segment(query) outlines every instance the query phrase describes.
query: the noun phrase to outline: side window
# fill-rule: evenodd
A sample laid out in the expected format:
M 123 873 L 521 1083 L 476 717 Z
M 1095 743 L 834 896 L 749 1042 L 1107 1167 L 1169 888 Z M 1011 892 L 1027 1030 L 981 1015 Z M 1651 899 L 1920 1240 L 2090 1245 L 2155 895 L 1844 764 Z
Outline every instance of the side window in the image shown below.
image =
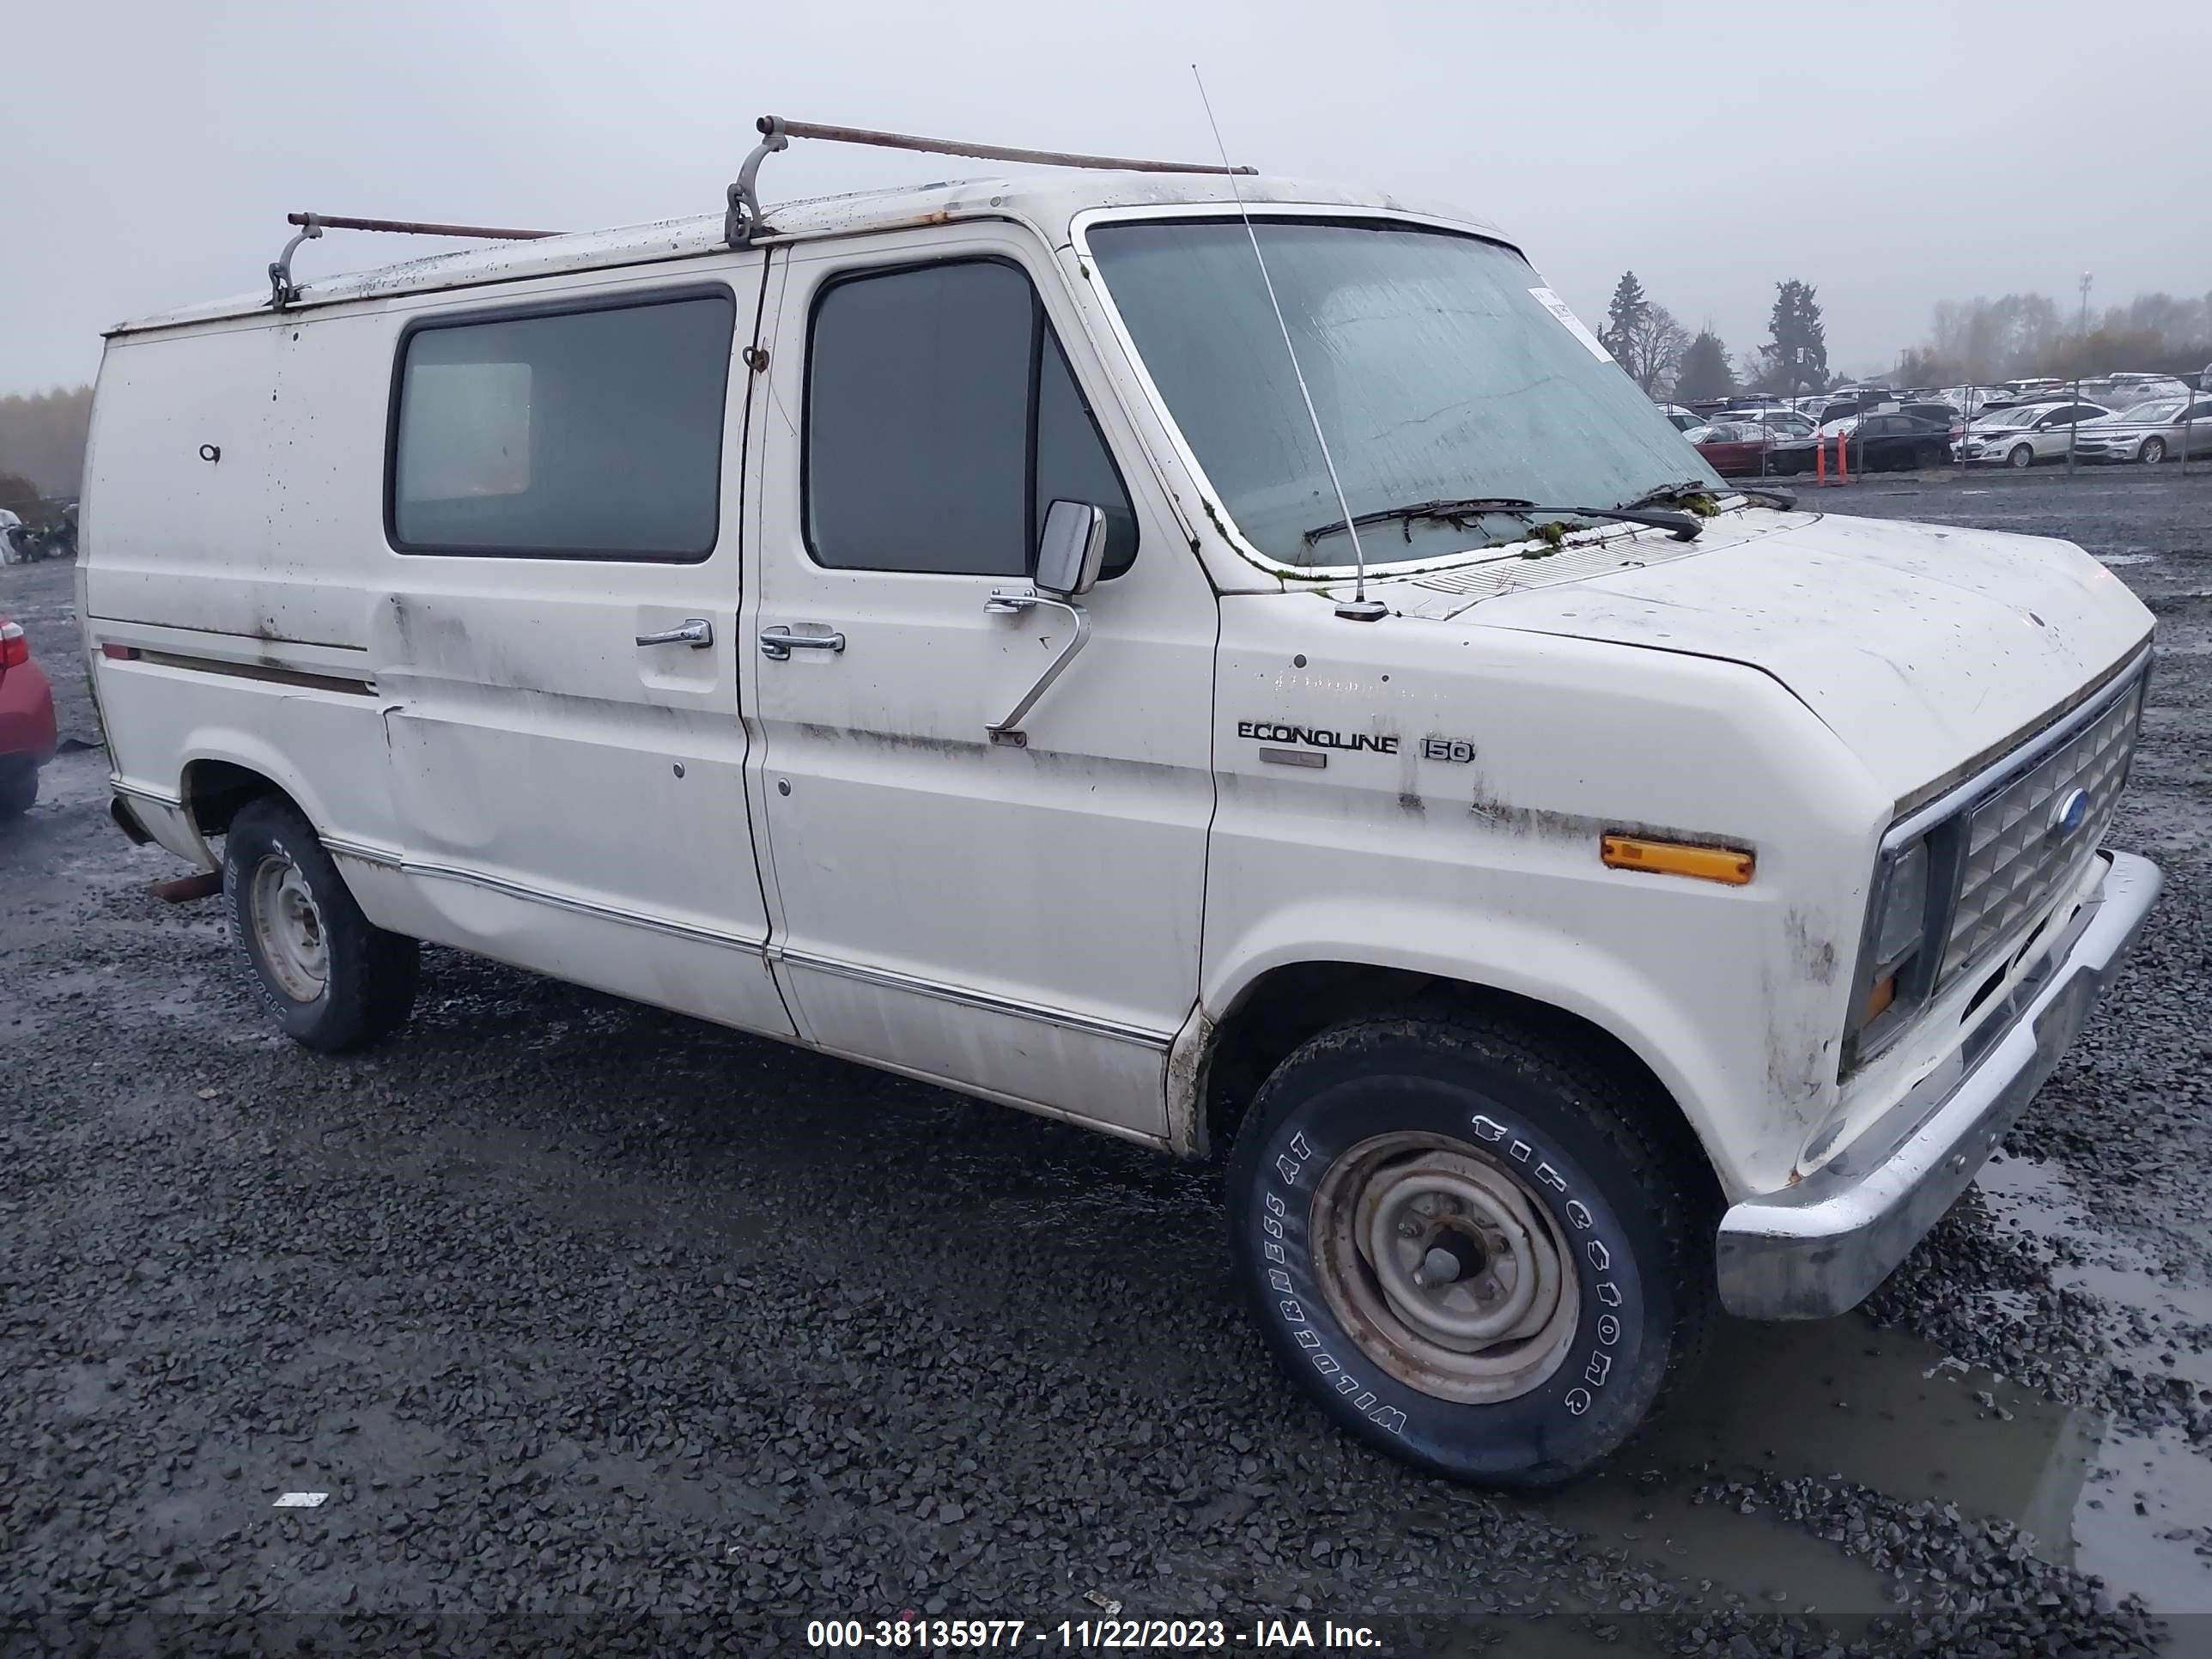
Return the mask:
M 718 540 L 724 408 L 735 307 L 726 290 L 647 302 L 419 325 L 404 337 L 394 393 L 387 480 L 387 531 L 401 552 L 695 562 L 708 556 Z
M 810 554 L 826 568 L 1019 577 L 1033 571 L 1037 533 L 1046 509 L 1056 497 L 1087 501 L 1105 508 L 1109 532 L 1102 576 L 1120 575 L 1136 556 L 1136 523 L 1129 496 L 1025 273 L 1002 260 L 975 259 L 847 277 L 829 284 L 816 302 L 809 345 L 803 469 L 804 519 Z

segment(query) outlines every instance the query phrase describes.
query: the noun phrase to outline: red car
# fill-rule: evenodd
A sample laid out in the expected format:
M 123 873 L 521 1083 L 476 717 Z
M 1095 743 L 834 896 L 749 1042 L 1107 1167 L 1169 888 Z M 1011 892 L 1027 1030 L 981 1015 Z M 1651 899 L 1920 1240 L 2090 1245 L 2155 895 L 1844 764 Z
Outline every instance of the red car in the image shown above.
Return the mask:
M 19 623 L 0 619 L 0 820 L 21 815 L 34 803 L 38 792 L 40 769 L 53 757 L 58 739 L 51 686 L 42 670 L 31 660 L 28 641 Z
M 1715 471 L 1723 475 L 1757 474 L 1764 471 L 1763 458 L 1778 441 L 1778 434 L 1763 423 L 1723 422 L 1692 430 L 1686 434 Z

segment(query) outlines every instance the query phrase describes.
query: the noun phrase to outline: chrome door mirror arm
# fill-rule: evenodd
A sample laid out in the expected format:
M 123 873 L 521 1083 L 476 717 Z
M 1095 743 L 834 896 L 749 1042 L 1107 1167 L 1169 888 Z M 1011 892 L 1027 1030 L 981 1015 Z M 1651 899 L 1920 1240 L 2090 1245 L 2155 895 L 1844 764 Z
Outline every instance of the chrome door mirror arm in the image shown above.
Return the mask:
M 1068 600 L 1030 590 L 994 589 L 985 608 L 994 614 L 1020 614 L 1038 605 L 1049 605 L 1066 611 L 1075 622 L 1073 637 L 1006 718 L 986 726 L 994 741 L 1012 741 L 1020 738 L 1020 722 L 1085 646 L 1091 635 L 1091 624 L 1085 608 Z

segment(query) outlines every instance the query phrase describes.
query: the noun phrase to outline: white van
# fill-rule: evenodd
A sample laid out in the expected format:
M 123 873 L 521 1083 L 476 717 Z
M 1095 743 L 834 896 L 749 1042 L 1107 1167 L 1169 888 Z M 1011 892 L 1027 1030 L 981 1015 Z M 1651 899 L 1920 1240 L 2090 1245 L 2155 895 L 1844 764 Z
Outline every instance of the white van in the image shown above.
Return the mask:
M 2153 621 L 2107 571 L 2068 543 L 1825 515 L 1722 483 L 1499 233 L 1446 210 L 1283 180 L 1084 170 L 852 197 L 445 256 L 128 324 L 110 335 L 93 416 L 79 598 L 123 829 L 222 878 L 246 957 L 286 1031 L 325 1050 L 386 1036 L 408 1015 L 420 940 L 459 948 L 1227 1166 L 1231 1256 L 1269 1346 L 1310 1397 L 1365 1441 L 1446 1475 L 1522 1486 L 1567 1479 L 1619 1447 L 1679 1376 L 1717 1306 L 1763 1319 L 1828 1316 L 1859 1303 L 1959 1195 L 2087 1018 L 2154 901 L 2155 869 L 2099 847 L 2129 768 Z

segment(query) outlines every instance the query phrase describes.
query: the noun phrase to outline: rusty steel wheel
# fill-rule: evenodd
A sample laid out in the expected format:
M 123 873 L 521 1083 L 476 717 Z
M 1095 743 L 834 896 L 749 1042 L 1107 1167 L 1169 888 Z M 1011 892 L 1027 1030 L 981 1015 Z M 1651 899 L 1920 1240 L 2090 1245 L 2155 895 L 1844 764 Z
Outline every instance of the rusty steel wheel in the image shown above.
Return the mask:
M 1572 1346 L 1580 1312 L 1574 1258 L 1534 1193 L 1516 1172 L 1472 1143 L 1434 1133 L 1402 1133 L 1373 1136 L 1337 1157 L 1316 1188 L 1312 1220 L 1316 1279 L 1331 1310 L 1369 1358 L 1399 1380 L 1433 1397 L 1471 1404 L 1508 1401 L 1540 1386 L 1554 1373 Z

